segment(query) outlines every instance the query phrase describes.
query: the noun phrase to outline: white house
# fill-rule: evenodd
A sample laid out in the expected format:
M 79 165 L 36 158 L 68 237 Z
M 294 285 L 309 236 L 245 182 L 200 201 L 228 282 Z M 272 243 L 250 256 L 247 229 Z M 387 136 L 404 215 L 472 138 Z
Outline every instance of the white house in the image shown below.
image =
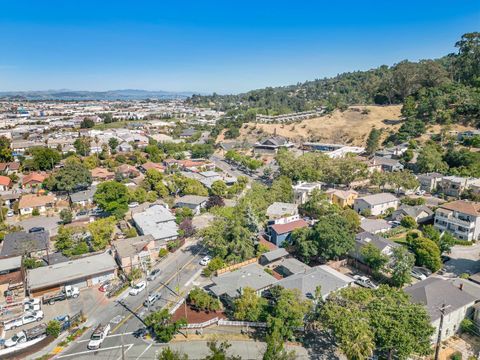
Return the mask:
M 443 204 L 436 210 L 434 226 L 441 232 L 445 231 L 449 232 L 456 237 L 461 240 L 476 241 L 480 239 L 480 202 L 474 202 L 462 200 L 458 200 L 449 203 Z
M 388 209 L 392 208 L 396 210 L 399 204 L 399 200 L 393 195 L 389 193 L 380 193 L 378 194 L 370 195 L 362 197 L 355 199 L 354 204 L 354 210 L 359 213 L 365 210 L 369 210 L 371 215 L 377 216 L 385 213 Z

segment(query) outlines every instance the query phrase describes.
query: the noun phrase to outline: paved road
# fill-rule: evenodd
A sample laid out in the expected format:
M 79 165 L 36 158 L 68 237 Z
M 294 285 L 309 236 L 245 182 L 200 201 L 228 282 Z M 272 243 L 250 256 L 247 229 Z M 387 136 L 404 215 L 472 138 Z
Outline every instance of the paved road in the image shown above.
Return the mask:
M 94 327 L 100 323 L 111 323 L 111 330 L 109 340 L 101 347 L 106 348 L 121 345 L 121 333 L 130 333 L 144 326 L 141 320 L 148 315 L 148 309 L 142 305 L 147 295 L 146 290 L 136 296 L 129 296 L 128 290 L 117 298 L 126 306 L 123 306 L 116 301 L 109 301 L 104 304 L 98 304 L 97 308 L 87 313 L 87 321 L 86 325 L 92 328 L 60 354 L 62 356 L 87 351 L 86 347 Z M 152 282 L 148 282 L 148 292 L 156 292 L 160 293 L 160 299 L 149 310 L 154 311 L 167 305 L 171 306 L 181 298 L 175 294 L 185 295 L 192 286 L 194 279 L 199 276 L 202 269 L 199 263 L 202 256 L 200 252 L 201 248 L 196 242 L 192 241 L 162 262 L 157 266 L 161 271 L 160 276 Z M 89 352 L 87 358 L 97 357 L 102 358 L 104 351 L 99 351 L 98 354 Z M 125 344 L 131 344 L 132 339 L 137 340 L 132 336 L 126 335 Z M 134 354 L 134 350 L 132 345 L 130 351 Z M 109 358 L 115 358 L 112 353 Z M 116 351 L 116 347 L 110 350 Z
M 237 169 L 232 165 L 228 164 L 224 159 L 218 156 L 214 155 L 210 156 L 210 161 L 215 164 L 218 168 L 222 169 L 224 172 L 233 177 L 245 176 L 246 177 L 251 181 L 255 178 Z
M 471 246 L 454 246 L 450 254 L 451 260 L 447 261 L 444 266 L 448 272 L 454 274 L 458 276 L 464 273 L 472 274 L 480 272 L 480 244 L 475 244 Z

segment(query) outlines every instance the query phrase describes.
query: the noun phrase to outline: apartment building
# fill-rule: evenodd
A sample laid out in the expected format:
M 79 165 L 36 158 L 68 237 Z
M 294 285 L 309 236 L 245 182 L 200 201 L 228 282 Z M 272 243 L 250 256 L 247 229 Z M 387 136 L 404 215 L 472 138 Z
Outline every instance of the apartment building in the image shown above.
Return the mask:
M 378 194 L 368 195 L 354 200 L 354 210 L 359 213 L 365 210 L 369 210 L 371 215 L 378 216 L 384 214 L 387 210 L 391 208 L 395 211 L 397 209 L 399 204 L 399 200 L 393 195 L 389 193 L 380 193 Z
M 469 178 L 454 176 L 447 176 L 442 179 L 441 183 L 441 187 L 442 191 L 445 195 L 455 197 L 459 197 L 467 189 L 473 186 L 480 185 L 480 179 L 474 178 Z
M 436 209 L 434 226 L 440 231 L 448 231 L 457 238 L 461 240 L 476 241 L 480 239 L 480 202 L 473 202 L 461 200 L 452 202 L 441 205 L 437 210 Z

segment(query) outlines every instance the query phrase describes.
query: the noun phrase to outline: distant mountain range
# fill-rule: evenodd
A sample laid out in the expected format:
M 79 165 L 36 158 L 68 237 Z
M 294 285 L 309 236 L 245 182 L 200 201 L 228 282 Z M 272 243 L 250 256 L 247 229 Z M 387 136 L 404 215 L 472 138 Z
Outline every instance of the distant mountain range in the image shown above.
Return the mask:
M 158 91 L 154 91 L 130 89 L 120 90 L 98 91 L 81 91 L 61 89 L 62 90 L 28 91 L 0 91 L 0 99 L 17 100 L 133 100 L 156 99 L 164 100 L 173 99 L 185 99 L 193 95 L 193 92 L 180 92 Z

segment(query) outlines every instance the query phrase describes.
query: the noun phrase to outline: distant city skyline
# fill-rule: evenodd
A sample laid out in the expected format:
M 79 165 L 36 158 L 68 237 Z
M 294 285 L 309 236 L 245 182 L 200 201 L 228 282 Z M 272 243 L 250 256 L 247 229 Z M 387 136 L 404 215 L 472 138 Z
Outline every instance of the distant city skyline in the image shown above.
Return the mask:
M 21 2 L 5 2 L 0 13 L 0 91 L 32 91 L 61 89 L 95 91 L 130 89 L 179 92 L 220 93 L 236 93 L 269 86 L 282 86 L 335 75 L 344 72 L 369 69 L 382 65 L 392 65 L 405 59 L 413 61 L 440 57 L 455 51 L 454 44 L 464 33 L 480 30 L 480 3 L 476 1 L 406 1 L 399 3 L 368 1 L 318 2 L 257 1 L 227 2 L 222 1 L 167 3 L 148 1 L 133 2 L 123 1 L 41 2 L 28 0 Z

